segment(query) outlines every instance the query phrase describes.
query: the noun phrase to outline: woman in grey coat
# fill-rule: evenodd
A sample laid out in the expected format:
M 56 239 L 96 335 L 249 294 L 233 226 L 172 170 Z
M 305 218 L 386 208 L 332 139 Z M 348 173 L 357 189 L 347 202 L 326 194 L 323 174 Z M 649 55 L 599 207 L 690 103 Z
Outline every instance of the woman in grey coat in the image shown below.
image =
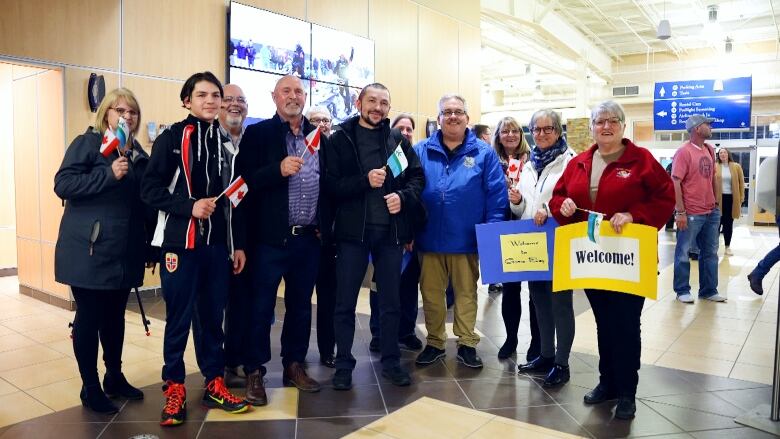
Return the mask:
M 148 244 L 145 222 L 145 208 L 140 199 L 140 182 L 149 157 L 134 138 L 140 124 L 140 109 L 133 92 L 119 87 L 109 93 L 98 108 L 95 124 L 72 142 L 55 177 L 54 191 L 65 202 L 65 210 L 61 221 L 55 254 L 55 280 L 70 286 L 77 308 L 73 326 L 73 347 L 83 384 L 80 397 L 83 405 L 99 413 L 117 413 L 117 407 L 107 398 L 121 396 L 128 399 L 143 399 L 143 393 L 129 384 L 120 370 L 124 332 L 124 315 L 130 289 L 142 285 Z M 121 137 L 120 131 L 126 131 L 126 147 L 103 150 L 111 133 Z M 98 339 L 102 345 L 106 372 L 101 389 L 97 370 Z

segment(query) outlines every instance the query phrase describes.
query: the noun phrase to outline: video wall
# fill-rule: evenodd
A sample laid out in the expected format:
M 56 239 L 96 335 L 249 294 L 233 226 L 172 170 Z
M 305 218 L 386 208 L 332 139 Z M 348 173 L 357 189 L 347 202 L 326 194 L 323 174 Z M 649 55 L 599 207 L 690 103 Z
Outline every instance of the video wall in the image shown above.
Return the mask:
M 228 82 L 239 84 L 246 94 L 249 105 L 248 122 L 272 117 L 275 112 L 275 106 L 271 97 L 275 84 L 283 75 L 294 75 L 301 78 L 307 93 L 307 106 L 319 105 L 329 109 L 334 125 L 358 113 L 354 103 L 362 87 L 374 81 L 374 42 L 368 39 L 235 2 L 231 2 L 228 14 L 228 39 L 227 46 Z

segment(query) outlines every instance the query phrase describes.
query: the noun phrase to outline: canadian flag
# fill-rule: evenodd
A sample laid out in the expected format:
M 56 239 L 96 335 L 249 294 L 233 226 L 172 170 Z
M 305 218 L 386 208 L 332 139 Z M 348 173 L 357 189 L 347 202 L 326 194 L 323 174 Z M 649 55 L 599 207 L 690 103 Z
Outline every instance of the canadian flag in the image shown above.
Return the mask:
M 110 155 L 119 147 L 120 143 L 120 139 L 117 138 L 110 128 L 107 128 L 102 139 L 102 143 L 100 148 L 100 152 L 104 157 L 108 157 Z
M 242 177 L 240 176 L 230 184 L 224 193 L 229 199 L 233 207 L 237 207 L 240 202 L 241 202 L 248 191 L 248 186 Z
M 515 181 L 519 180 L 523 165 L 522 161 L 518 159 L 510 159 L 507 170 L 507 175 L 511 180 Z
M 316 153 L 320 148 L 320 139 L 321 133 L 319 128 L 312 131 L 309 135 L 307 135 L 305 140 L 307 149 L 312 155 Z

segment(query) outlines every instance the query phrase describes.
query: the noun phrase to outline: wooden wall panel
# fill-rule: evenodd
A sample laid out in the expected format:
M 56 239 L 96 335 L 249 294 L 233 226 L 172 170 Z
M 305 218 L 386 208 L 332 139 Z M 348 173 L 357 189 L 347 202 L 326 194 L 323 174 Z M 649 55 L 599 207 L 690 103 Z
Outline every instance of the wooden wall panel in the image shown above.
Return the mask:
M 53 191 L 54 177 L 61 163 L 64 154 L 63 147 L 64 123 L 62 110 L 64 106 L 63 85 L 63 75 L 61 71 L 51 70 L 37 76 L 38 82 L 39 162 L 39 181 L 41 232 L 41 239 L 52 243 L 56 242 L 60 220 L 64 209 L 60 200 Z
M 419 8 L 419 55 L 418 114 L 435 118 L 437 113 L 437 104 L 440 97 L 446 93 L 458 93 L 458 23 L 452 19 L 441 14 L 424 8 Z
M 0 63 L 0 227 L 15 227 L 14 161 L 13 128 L 13 103 L 12 68 L 10 64 Z M 0 247 L 0 259 L 3 255 L 4 247 Z M 15 258 L 15 248 L 13 252 Z M 0 262 L 0 267 L 4 266 Z
M 42 290 L 42 278 L 41 255 L 40 243 L 37 241 L 17 238 L 18 270 L 18 274 L 19 284 Z
M 119 66 L 119 18 L 120 0 L 39 0 L 33 1 L 11 0 L 0 0 L 0 54 L 72 64 L 94 66 L 116 70 Z M 145 9 L 147 13 L 155 9 Z
M 123 71 L 128 72 L 184 80 L 193 73 L 208 70 L 220 77 L 224 76 L 226 52 L 226 30 L 227 12 L 224 0 L 133 0 L 124 2 Z
M 67 300 L 70 300 L 70 291 L 68 286 L 55 282 L 54 277 L 54 254 L 55 250 L 54 243 L 41 243 L 41 270 L 42 286 L 43 290 L 54 295 Z
M 394 111 L 416 114 L 418 110 L 417 104 L 418 52 L 418 32 L 417 25 L 418 7 L 407 0 L 371 0 L 369 4 L 370 19 L 369 23 L 370 31 L 370 38 L 375 41 L 375 79 L 388 87 L 391 94 L 391 104 Z
M 150 152 L 151 144 L 148 139 L 146 123 L 153 120 L 157 126 L 164 124 L 168 125 L 186 118 L 188 111 L 182 107 L 179 99 L 182 83 L 177 82 L 147 79 L 135 77 L 123 77 L 123 85 L 133 91 L 139 101 L 142 112 L 141 126 L 136 139 Z
M 306 0 L 238 0 L 239 3 L 264 9 L 295 18 L 304 19 L 306 12 Z
M 478 122 L 481 116 L 481 85 L 480 81 L 481 71 L 480 55 L 481 49 L 481 40 L 480 29 L 463 23 L 459 23 L 459 90 L 468 104 L 472 124 Z
M 412 0 L 425 7 L 442 13 L 448 16 L 476 27 L 480 26 L 480 0 L 460 0 L 456 1 L 446 0 Z
M 88 83 L 90 71 L 76 68 L 64 68 L 65 94 L 65 121 L 66 125 L 65 138 L 61 145 L 63 153 L 69 144 L 79 135 L 85 132 L 88 127 L 94 125 L 95 114 L 91 112 L 88 105 L 87 94 Z M 119 75 L 108 73 L 101 73 L 104 77 L 107 92 L 119 86 Z
M 335 4 L 329 1 L 315 0 L 308 0 L 305 20 L 324 26 L 347 32 L 364 37 L 368 37 L 369 33 L 368 25 L 369 19 L 369 4 L 368 0 L 340 0 Z
M 14 167 L 16 199 L 17 229 L 18 236 L 36 240 L 40 239 L 39 204 L 38 195 L 39 191 L 38 176 L 38 130 L 37 107 L 37 83 L 35 75 L 13 82 L 14 108 Z

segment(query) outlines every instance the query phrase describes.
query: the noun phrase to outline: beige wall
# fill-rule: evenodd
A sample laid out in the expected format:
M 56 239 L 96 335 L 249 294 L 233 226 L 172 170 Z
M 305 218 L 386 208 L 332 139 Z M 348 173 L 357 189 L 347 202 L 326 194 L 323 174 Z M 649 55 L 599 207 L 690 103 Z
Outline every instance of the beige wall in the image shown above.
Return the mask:
M 51 246 L 55 240 L 61 211 L 51 191 L 53 175 L 69 142 L 93 123 L 93 114 L 89 112 L 86 96 L 87 81 L 92 71 L 105 76 L 107 90 L 123 84 L 135 92 L 142 108 L 142 124 L 138 140 L 148 148 L 145 122 L 172 123 L 187 116 L 177 99 L 181 84 L 192 72 L 210 70 L 222 78 L 225 72 L 226 0 L 36 0 L 2 0 L 0 19 L 0 57 L 60 69 L 59 86 L 49 81 L 37 85 L 39 91 L 65 90 L 59 100 L 47 101 L 47 106 L 65 110 L 63 129 L 47 131 L 40 136 L 48 149 L 44 155 L 35 149 L 25 150 L 16 160 L 24 159 L 38 164 L 37 174 L 23 174 L 24 183 L 35 184 L 36 199 L 17 202 L 19 274 L 30 286 L 60 291 L 51 280 Z M 425 118 L 435 118 L 437 100 L 443 93 L 460 93 L 466 98 L 472 115 L 480 115 L 479 70 L 477 55 L 480 47 L 479 1 L 409 0 L 243 0 L 248 4 L 373 39 L 376 47 L 376 80 L 387 84 L 391 91 L 393 112 L 409 112 L 418 119 L 417 140 L 423 137 Z M 32 108 L 17 108 L 24 115 L 23 130 L 36 129 L 31 122 Z M 32 83 L 20 83 L 18 88 L 30 91 Z
M 0 269 L 17 267 L 15 202 L 14 183 L 13 116 L 12 69 L 11 64 L 0 64 Z

